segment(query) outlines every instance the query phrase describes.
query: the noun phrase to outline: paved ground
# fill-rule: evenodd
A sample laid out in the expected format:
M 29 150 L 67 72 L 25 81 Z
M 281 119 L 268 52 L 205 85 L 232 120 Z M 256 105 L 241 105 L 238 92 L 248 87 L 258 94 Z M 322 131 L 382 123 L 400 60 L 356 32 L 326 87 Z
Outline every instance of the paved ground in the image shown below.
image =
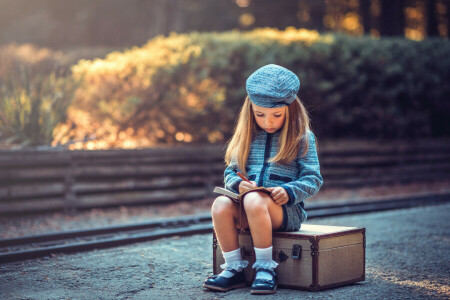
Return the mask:
M 212 273 L 212 259 L 211 234 L 179 238 L 170 238 L 116 248 L 69 255 L 58 255 L 44 259 L 0 265 L 0 299 L 243 299 L 274 296 L 250 296 L 248 288 L 222 293 L 205 291 L 201 286 L 205 278 Z M 316 293 L 285 289 L 279 289 L 275 299 L 450 299 L 450 288 L 449 284 L 450 272 L 450 204 L 436 206 L 422 207 L 410 209 L 313 220 L 309 223 L 367 227 L 366 281 L 357 284 Z

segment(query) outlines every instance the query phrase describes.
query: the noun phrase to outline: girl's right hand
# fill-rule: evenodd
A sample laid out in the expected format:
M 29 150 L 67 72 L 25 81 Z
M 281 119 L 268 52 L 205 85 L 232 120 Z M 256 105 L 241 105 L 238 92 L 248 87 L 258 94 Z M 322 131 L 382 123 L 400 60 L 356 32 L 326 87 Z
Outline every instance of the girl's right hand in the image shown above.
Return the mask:
M 250 183 L 246 181 L 243 180 L 239 185 L 239 193 L 241 193 L 253 188 L 257 187 L 256 182 L 252 181 Z

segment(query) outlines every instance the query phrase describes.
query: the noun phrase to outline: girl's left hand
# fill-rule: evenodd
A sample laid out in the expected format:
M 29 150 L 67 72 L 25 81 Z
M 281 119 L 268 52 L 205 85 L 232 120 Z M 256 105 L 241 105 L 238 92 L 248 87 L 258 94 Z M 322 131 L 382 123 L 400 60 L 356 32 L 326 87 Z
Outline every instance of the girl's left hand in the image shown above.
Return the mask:
M 281 205 L 285 204 L 289 201 L 289 197 L 285 189 L 281 187 L 270 187 L 272 188 L 267 188 L 271 191 L 271 195 L 270 195 L 276 204 Z

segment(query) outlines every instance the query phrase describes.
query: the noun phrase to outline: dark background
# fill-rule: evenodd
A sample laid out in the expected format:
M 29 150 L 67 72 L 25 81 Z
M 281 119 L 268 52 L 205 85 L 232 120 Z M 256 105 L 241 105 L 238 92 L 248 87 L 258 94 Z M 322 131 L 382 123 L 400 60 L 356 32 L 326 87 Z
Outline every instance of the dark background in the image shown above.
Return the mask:
M 172 31 L 180 33 L 195 31 L 222 31 L 234 29 L 249 30 L 259 27 L 271 27 L 281 29 L 290 26 L 326 31 L 337 31 L 356 35 L 369 34 L 373 36 L 404 36 L 417 40 L 432 36 L 448 37 L 450 24 L 449 19 L 450 1 L 446 0 L 288 0 L 281 1 L 263 0 L 224 0 L 220 1 L 202 0 L 85 0 L 70 1 L 50 0 L 0 0 L 0 44 L 15 42 L 20 43 L 32 43 L 36 45 L 61 49 L 76 46 L 100 46 L 123 47 L 142 44 L 151 38 L 160 34 L 167 35 Z

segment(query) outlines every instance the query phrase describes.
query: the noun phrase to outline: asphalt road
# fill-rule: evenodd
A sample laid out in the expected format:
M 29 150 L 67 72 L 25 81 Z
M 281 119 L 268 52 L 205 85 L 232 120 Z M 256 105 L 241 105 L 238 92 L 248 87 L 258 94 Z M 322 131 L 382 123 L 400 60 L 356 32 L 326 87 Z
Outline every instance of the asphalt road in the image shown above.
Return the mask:
M 309 223 L 320 224 L 365 227 L 367 240 L 366 255 L 366 278 L 364 282 L 320 292 L 308 292 L 280 288 L 274 296 L 250 296 L 250 287 L 223 293 L 211 292 L 201 287 L 206 277 L 212 274 L 212 234 L 201 235 L 179 238 L 169 238 L 115 248 L 68 255 L 61 254 L 41 259 L 0 265 L 0 299 L 219 299 L 244 299 L 260 297 L 280 299 L 450 299 L 450 290 L 449 281 L 450 275 L 450 204 L 401 210 L 318 219 L 314 219 Z

